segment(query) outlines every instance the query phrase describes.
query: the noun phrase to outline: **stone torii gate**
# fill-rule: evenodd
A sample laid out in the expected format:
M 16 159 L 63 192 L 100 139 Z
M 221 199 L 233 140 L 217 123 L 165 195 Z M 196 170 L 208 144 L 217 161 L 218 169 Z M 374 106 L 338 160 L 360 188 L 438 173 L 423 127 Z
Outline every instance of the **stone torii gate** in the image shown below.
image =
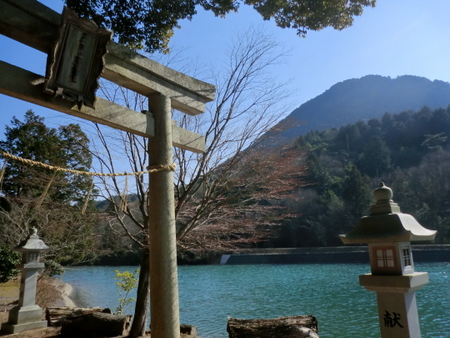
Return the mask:
M 127 48 L 110 41 L 106 47 L 105 63 L 101 76 L 106 79 L 145 96 L 149 98 L 149 112 L 143 114 L 97 97 L 92 108 L 44 92 L 45 77 L 0 61 L 0 93 L 98 123 L 146 137 L 151 138 L 149 149 L 150 166 L 173 164 L 172 146 L 200 153 L 205 150 L 205 140 L 203 136 L 178 127 L 171 119 L 172 107 L 191 116 L 205 112 L 205 103 L 212 101 L 215 95 L 215 87 L 210 84 L 200 81 L 150 60 Z M 173 185 L 173 174 L 169 171 L 159 171 L 150 174 L 149 202 L 150 272 L 150 294 L 152 337 L 159 338 L 175 338 L 180 336 L 178 293 L 178 283 L 176 259 L 176 236 Z M 49 55 L 57 39 L 61 20 L 61 15 L 35 0 L 0 0 L 0 33 Z

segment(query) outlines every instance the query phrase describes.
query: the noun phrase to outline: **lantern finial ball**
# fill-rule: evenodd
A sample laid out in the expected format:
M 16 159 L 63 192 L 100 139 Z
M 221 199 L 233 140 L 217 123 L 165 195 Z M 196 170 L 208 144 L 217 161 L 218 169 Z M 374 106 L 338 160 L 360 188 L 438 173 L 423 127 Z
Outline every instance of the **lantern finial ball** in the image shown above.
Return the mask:
M 392 190 L 389 187 L 385 186 L 384 182 L 382 182 L 379 184 L 379 188 L 375 189 L 374 192 L 374 196 L 376 201 L 385 200 L 392 200 L 393 194 Z

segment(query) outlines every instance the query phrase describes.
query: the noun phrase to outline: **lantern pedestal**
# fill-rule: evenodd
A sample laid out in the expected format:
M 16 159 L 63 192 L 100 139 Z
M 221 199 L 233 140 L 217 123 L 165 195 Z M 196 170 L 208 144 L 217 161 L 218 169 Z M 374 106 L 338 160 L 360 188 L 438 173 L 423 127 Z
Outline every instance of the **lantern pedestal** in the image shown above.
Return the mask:
M 377 294 L 378 310 L 381 335 L 384 338 L 421 338 L 415 292 L 429 282 L 428 273 L 424 272 L 415 272 L 407 275 L 377 275 L 367 274 L 359 276 L 359 284 L 370 291 L 375 291 Z
M 44 328 L 47 327 L 47 322 L 42 320 L 42 309 L 37 305 L 28 306 L 22 307 L 17 306 L 10 310 L 9 317 L 9 322 L 2 324 L 2 331 L 10 333 L 16 333 L 32 329 Z

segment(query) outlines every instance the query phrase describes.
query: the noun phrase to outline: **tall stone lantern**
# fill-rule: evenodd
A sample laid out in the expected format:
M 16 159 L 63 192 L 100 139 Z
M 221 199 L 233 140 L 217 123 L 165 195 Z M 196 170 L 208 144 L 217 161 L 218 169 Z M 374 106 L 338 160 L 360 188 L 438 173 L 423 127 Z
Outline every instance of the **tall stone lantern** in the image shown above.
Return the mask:
M 21 281 L 19 299 L 18 305 L 10 310 L 8 321 L 2 325 L 2 330 L 11 333 L 15 333 L 31 329 L 42 328 L 47 326 L 47 322 L 42 320 L 42 310 L 39 306 L 35 304 L 38 273 L 44 268 L 44 263 L 40 263 L 41 252 L 50 249 L 37 235 L 37 229 L 33 227 L 32 233 L 22 246 L 21 244 L 15 249 L 22 252 L 22 264 L 18 266 L 21 270 Z
M 434 239 L 436 232 L 425 228 L 411 215 L 402 213 L 398 205 L 392 201 L 393 194 L 390 188 L 381 183 L 379 188 L 374 191 L 375 202 L 370 209 L 370 215 L 361 218 L 355 228 L 345 235 L 340 235 L 341 240 L 346 244 L 368 243 L 371 273 L 359 276 L 359 284 L 363 286 L 370 291 L 375 291 L 377 295 L 379 321 L 382 338 L 421 338 L 415 292 L 429 282 L 428 272 L 415 272 L 413 258 L 411 250 L 411 241 L 429 241 Z

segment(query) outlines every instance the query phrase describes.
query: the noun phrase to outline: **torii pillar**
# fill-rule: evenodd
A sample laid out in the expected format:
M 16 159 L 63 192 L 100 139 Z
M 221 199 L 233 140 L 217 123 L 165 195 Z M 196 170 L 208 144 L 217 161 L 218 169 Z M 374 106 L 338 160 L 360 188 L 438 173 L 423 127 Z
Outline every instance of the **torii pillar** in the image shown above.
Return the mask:
M 149 230 L 150 276 L 150 291 L 158 290 L 158 294 L 151 292 L 150 297 L 151 323 L 151 335 L 157 337 L 167 337 L 180 338 L 180 330 L 177 267 L 177 256 L 175 210 L 173 180 L 173 172 L 168 170 L 162 170 L 150 174 L 150 185 L 148 197 L 149 205 Z M 149 108 L 154 117 L 155 135 L 149 142 L 149 150 L 150 166 L 169 165 L 173 164 L 172 147 L 171 99 L 161 94 L 154 94 L 149 97 Z

